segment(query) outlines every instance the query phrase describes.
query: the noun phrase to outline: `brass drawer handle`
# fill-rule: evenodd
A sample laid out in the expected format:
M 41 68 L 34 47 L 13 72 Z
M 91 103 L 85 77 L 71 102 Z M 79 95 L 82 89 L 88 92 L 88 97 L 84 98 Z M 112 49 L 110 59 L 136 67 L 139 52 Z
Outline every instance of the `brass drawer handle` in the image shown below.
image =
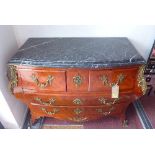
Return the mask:
M 41 83 L 38 78 L 38 76 L 37 78 L 35 74 L 32 74 L 31 79 L 32 77 L 32 79 L 36 84 L 39 88 L 45 88 L 49 85 L 51 85 L 53 80 L 54 80 L 54 76 L 50 75 L 48 75 L 48 77 L 46 81 L 47 82 Z
M 73 82 L 77 88 L 79 86 L 82 84 L 83 80 L 80 74 L 79 74 L 73 77 Z
M 103 111 L 103 109 L 102 108 L 96 109 L 97 112 L 104 115 L 105 116 L 109 115 L 109 114 L 116 108 L 112 107 L 108 110 L 110 111 Z
M 55 103 L 56 99 L 54 98 L 48 99 L 50 100 L 46 102 L 42 101 L 42 99 L 38 97 L 34 98 L 34 100 L 39 102 L 40 104 L 45 105 L 53 105 Z
M 76 122 L 81 122 L 89 120 L 88 119 L 87 117 L 71 117 L 73 118 L 69 117 L 69 120 Z
M 121 73 L 121 75 L 120 73 L 117 77 L 117 79 L 116 83 L 110 83 L 108 79 L 108 76 L 107 75 L 103 75 L 98 78 L 102 81 L 103 85 L 111 87 L 115 85 L 119 85 L 120 84 L 124 81 L 125 77 L 125 75 Z
M 57 108 L 53 108 L 53 111 L 47 111 L 46 108 L 41 108 L 41 110 L 47 114 L 52 115 L 57 114 L 55 113 L 59 112 L 59 109 Z
M 75 110 L 74 108 L 74 112 L 77 116 L 78 115 L 83 112 L 80 108 L 76 108 Z
M 119 98 L 117 98 L 110 102 L 106 102 L 106 99 L 103 97 L 102 97 L 98 99 L 99 102 L 104 105 L 113 105 L 119 103 L 116 101 L 119 101 Z
M 83 104 L 81 99 L 77 98 L 76 97 L 73 101 L 73 104 L 79 105 Z

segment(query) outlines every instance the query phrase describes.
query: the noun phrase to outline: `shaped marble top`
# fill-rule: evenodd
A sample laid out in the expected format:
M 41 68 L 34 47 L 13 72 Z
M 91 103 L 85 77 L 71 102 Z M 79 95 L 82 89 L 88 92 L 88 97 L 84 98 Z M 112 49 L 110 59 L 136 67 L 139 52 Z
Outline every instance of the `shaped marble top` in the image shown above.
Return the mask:
M 25 43 L 11 59 L 8 64 L 18 64 L 32 66 L 48 67 L 61 68 L 94 68 L 107 67 L 122 66 L 138 64 L 144 64 L 146 63 L 144 59 L 138 52 L 130 42 L 127 38 L 114 38 L 109 37 L 105 38 L 29 38 Z

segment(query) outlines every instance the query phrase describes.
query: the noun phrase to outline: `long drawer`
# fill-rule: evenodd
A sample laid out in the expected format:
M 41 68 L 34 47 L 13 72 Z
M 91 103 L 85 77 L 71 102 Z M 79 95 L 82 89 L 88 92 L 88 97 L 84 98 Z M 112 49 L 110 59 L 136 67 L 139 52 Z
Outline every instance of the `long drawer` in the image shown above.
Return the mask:
M 125 105 L 123 105 L 123 102 L 121 106 L 117 105 L 109 106 L 84 106 L 80 107 L 72 106 L 55 106 L 51 107 L 47 106 L 42 106 L 35 103 L 31 103 L 29 106 L 32 112 L 37 113 L 37 114 L 44 117 L 52 117 L 62 119 L 64 120 L 65 119 L 73 121 L 76 121 L 76 119 L 84 119 L 80 121 L 83 121 L 88 120 L 90 117 L 90 115 L 92 119 L 94 118 L 100 117 L 109 116 L 121 113 L 121 112 Z
M 132 94 L 126 93 L 121 93 L 119 98 L 111 98 L 110 94 L 105 94 L 101 93 L 97 94 L 90 94 L 86 93 L 80 94 L 71 94 L 67 93 L 61 94 L 44 94 L 40 93 L 36 94 L 36 93 L 34 94 L 25 94 L 22 96 L 17 96 L 18 98 L 20 97 L 22 101 L 23 99 L 27 104 L 32 103 L 36 103 L 40 105 L 53 106 L 92 106 L 109 105 L 113 105 L 121 103 L 119 102 L 124 102 L 128 101 L 132 102 L 134 100 L 134 96 Z

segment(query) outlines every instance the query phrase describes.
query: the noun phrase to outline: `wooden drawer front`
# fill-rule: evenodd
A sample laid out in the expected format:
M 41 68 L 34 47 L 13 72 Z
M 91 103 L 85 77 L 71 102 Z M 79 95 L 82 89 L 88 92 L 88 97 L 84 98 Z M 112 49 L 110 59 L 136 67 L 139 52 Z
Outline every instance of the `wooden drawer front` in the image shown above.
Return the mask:
M 103 71 L 90 71 L 90 85 L 89 90 L 92 91 L 101 91 L 105 92 L 106 91 L 110 93 L 111 93 L 111 88 L 106 86 L 104 83 L 104 81 L 105 75 L 109 80 L 110 82 L 111 80 L 111 71 L 105 70 Z
M 40 70 L 33 70 L 21 69 L 20 71 L 22 82 L 23 87 L 24 89 L 35 90 L 36 92 L 41 91 L 66 91 L 65 73 L 65 71 L 58 71 Z
M 24 94 L 24 102 L 28 103 L 36 103 L 41 105 L 52 106 L 92 106 L 109 105 L 115 105 L 120 103 L 121 102 L 125 102 L 130 100 L 132 103 L 133 97 L 133 96 L 129 94 L 127 95 L 121 95 L 119 99 L 113 99 L 109 97 L 111 96 L 105 95 L 82 95 L 84 94 L 80 95 L 71 94 L 69 95 L 63 95 L 57 94 L 53 95 L 33 94 Z
M 99 116 L 105 116 L 112 115 L 116 113 L 120 113 L 120 112 L 122 108 L 118 108 L 117 106 L 86 106 L 80 107 L 70 106 L 55 106 L 51 107 L 47 106 L 41 106 L 34 103 L 33 103 L 29 106 L 32 111 L 42 116 L 51 117 L 58 117 L 56 116 L 62 117 L 62 118 L 67 116 L 68 118 L 81 117 L 86 117 L 90 115 Z
M 89 71 L 87 70 L 83 71 L 85 70 L 77 70 L 71 71 L 73 70 L 68 70 L 67 73 L 67 91 L 88 91 L 89 79 Z
M 34 97 L 32 102 L 37 103 L 41 105 L 56 106 L 67 106 L 65 105 L 72 106 L 90 106 L 103 105 L 107 105 L 111 104 L 111 105 L 115 104 L 119 104 L 119 99 L 108 99 L 102 96 L 97 97 L 83 96 L 78 97 L 74 96 L 66 97 L 68 96 L 52 96 L 48 98 L 40 97 Z
M 110 93 L 111 93 L 111 89 L 113 85 L 117 84 L 119 85 L 119 89 L 123 91 L 128 89 L 129 90 L 134 89 L 137 72 L 137 69 L 115 69 L 112 71 L 90 71 L 90 91 L 106 91 Z
M 120 82 L 118 82 L 119 84 L 118 83 L 120 90 L 134 89 L 135 85 L 136 81 L 137 83 L 137 77 L 136 79 L 137 75 L 137 69 L 126 69 L 124 70 L 114 70 L 114 71 L 112 75 L 112 83 L 116 83 L 116 80 L 117 82 L 119 78 L 120 80 Z

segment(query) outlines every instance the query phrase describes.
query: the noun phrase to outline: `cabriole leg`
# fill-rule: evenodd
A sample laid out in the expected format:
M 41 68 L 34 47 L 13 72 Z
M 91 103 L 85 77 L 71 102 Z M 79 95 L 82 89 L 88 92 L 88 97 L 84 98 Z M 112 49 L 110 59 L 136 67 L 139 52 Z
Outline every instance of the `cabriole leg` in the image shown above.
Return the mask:
M 30 128 L 32 128 L 32 126 L 37 120 L 38 119 L 41 117 L 35 114 L 36 113 L 31 113 L 31 117 L 29 121 Z

